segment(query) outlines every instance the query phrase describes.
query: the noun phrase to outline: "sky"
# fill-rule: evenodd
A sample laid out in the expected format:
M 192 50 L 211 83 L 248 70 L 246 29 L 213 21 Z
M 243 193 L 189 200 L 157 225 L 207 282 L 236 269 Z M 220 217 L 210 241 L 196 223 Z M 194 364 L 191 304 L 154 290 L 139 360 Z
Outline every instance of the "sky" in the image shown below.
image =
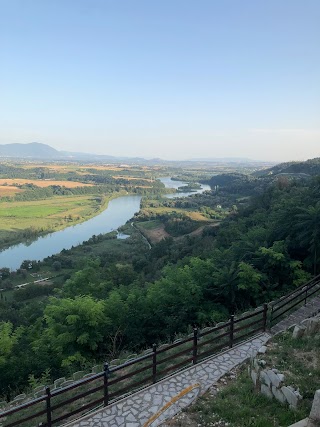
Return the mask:
M 303 160 L 320 156 L 320 0 L 0 0 L 0 144 L 42 142 L 60 150 L 124 156 L 157 157 L 176 160 L 211 157 L 245 157 L 258 160 L 273 161 Z

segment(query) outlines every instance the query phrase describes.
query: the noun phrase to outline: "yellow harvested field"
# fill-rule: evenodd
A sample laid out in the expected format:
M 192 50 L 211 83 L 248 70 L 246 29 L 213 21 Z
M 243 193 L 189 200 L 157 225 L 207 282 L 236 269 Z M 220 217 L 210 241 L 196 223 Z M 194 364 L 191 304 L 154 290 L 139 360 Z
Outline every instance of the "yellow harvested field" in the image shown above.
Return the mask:
M 6 186 L 0 185 L 0 197 L 3 196 L 8 196 L 13 195 L 17 193 L 22 192 L 23 190 L 15 186 Z
M 214 220 L 206 218 L 202 213 L 195 211 L 189 211 L 181 208 L 159 207 L 148 207 L 147 209 L 143 209 L 142 212 L 145 211 L 152 214 L 152 213 L 159 214 L 181 213 L 186 216 L 195 221 L 199 221 L 209 223 L 214 221 Z
M 113 176 L 112 177 L 112 178 L 117 179 L 125 179 L 129 181 L 132 180 L 140 180 L 148 182 L 152 182 L 152 180 L 147 178 L 139 177 L 134 177 L 122 175 L 115 175 Z
M 163 238 L 170 237 L 170 234 L 165 231 L 164 226 L 165 225 L 161 224 L 160 225 L 156 227 L 151 229 L 147 229 L 143 227 L 139 227 L 139 229 L 142 233 L 152 244 L 160 242 Z
M 78 182 L 68 181 L 47 180 L 43 180 L 21 179 L 10 179 L 4 178 L 6 179 L 0 179 L 0 186 L 7 184 L 8 186 L 12 186 L 28 184 L 34 184 L 34 185 L 42 188 L 47 187 L 52 185 L 63 186 L 67 188 L 69 188 L 93 186 L 93 184 L 87 184 Z

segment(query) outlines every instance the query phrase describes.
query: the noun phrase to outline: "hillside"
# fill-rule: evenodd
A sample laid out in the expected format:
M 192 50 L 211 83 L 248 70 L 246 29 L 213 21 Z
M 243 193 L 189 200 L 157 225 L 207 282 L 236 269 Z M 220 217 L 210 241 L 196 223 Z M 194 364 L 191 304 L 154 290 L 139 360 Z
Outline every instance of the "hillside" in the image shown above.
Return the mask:
M 45 260 L 40 267 L 45 271 L 56 269 L 61 277 L 51 287 L 35 288 L 33 295 L 14 291 L 0 302 L 0 339 L 6 339 L 10 344 L 0 359 L 0 394 L 4 396 L 25 391 L 31 374 L 39 379 L 49 368 L 52 379 L 69 375 L 91 364 L 117 357 L 123 351 L 136 353 L 155 343 L 173 340 L 180 333 L 187 333 L 192 325 L 211 325 L 226 319 L 229 314 L 243 311 L 279 297 L 305 282 L 314 274 L 319 273 L 320 235 L 320 206 L 319 201 L 320 181 L 317 177 L 306 180 L 289 181 L 286 185 L 271 182 L 259 196 L 250 198 L 243 208 L 238 205 L 220 223 L 219 227 L 204 227 L 200 235 L 190 235 L 194 224 L 172 209 L 196 209 L 209 220 L 223 213 L 224 205 L 221 200 L 220 192 L 196 195 L 187 200 L 170 201 L 162 198 L 159 192 L 152 200 L 154 216 L 133 218 L 137 226 L 155 225 L 160 220 L 174 236 L 162 240 L 148 248 L 135 228 L 129 224 L 125 232 L 136 234 L 121 243 L 106 236 L 95 236 L 80 248 L 64 251 Z M 1 287 L 10 286 L 9 272 L 4 271 Z M 187 237 L 179 236 L 189 225 Z M 92 334 L 92 321 L 96 326 Z M 23 268 L 18 274 L 26 274 Z M 78 339 L 80 330 L 82 339 Z M 19 364 L 19 372 L 15 367 Z
M 320 174 L 320 157 L 311 159 L 301 162 L 291 162 L 281 163 L 277 165 L 270 168 L 259 171 L 253 173 L 253 176 L 258 177 L 264 177 L 272 175 L 276 175 L 285 174 L 300 176 L 314 176 Z

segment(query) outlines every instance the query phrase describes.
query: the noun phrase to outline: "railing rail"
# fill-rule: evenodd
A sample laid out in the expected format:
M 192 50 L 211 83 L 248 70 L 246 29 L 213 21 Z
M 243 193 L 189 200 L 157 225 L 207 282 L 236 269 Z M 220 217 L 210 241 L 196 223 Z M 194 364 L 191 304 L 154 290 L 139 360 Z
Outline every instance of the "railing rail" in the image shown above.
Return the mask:
M 302 303 L 306 304 L 308 299 L 320 291 L 320 274 L 309 281 L 293 291 L 286 295 L 282 297 L 276 301 L 269 304 L 270 308 L 270 328 L 285 315 L 298 305 Z
M 104 365 L 104 371 L 78 381 L 66 387 L 56 390 L 51 390 L 47 386 L 45 395 L 16 407 L 0 412 L 0 423 L 5 427 L 12 427 L 16 426 L 25 427 L 35 426 L 50 427 L 60 425 L 82 416 L 86 413 L 101 406 L 107 406 L 113 401 L 120 399 L 127 393 L 155 383 L 170 374 L 200 361 L 222 350 L 230 348 L 251 336 L 264 331 L 277 319 L 302 302 L 320 290 L 320 275 L 294 291 L 276 301 L 258 308 L 237 318 L 232 315 L 228 321 L 211 328 L 206 328 L 202 331 L 196 328 L 188 337 L 160 347 L 154 344 L 148 353 L 117 366 Z

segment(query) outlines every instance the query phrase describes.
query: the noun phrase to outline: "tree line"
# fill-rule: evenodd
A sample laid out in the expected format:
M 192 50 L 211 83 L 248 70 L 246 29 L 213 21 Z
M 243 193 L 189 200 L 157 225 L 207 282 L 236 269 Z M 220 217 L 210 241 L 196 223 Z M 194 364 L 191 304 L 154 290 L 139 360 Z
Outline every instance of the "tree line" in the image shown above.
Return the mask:
M 0 393 L 7 395 L 26 386 L 29 376 L 39 377 L 50 368 L 50 375 L 54 378 L 84 368 L 93 363 L 117 357 L 122 350 L 138 351 L 155 342 L 173 339 L 177 333 L 187 332 L 192 325 L 211 325 L 226 318 L 230 314 L 253 307 L 282 295 L 308 280 L 314 274 L 319 273 L 320 244 L 320 177 L 305 181 L 277 181 L 251 200 L 249 204 L 223 220 L 218 229 L 204 231 L 201 236 L 186 237 L 178 240 L 167 238 L 152 247 L 150 251 L 133 251 L 132 255 L 87 256 L 86 261 L 82 260 L 80 268 L 47 295 L 41 295 L 32 300 L 7 302 L 0 299 L 0 374 L 1 380 Z M 69 254 L 61 254 L 59 261 L 63 272 L 63 258 Z

